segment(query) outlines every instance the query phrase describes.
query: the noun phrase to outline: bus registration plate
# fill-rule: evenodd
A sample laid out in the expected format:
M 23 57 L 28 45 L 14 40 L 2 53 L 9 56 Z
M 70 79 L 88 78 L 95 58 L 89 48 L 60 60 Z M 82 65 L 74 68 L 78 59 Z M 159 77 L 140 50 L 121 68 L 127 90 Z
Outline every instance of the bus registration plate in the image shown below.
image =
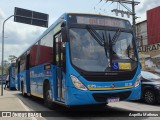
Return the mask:
M 107 103 L 115 102 L 119 102 L 119 98 L 117 97 L 113 97 L 115 98 L 109 98 L 107 99 Z

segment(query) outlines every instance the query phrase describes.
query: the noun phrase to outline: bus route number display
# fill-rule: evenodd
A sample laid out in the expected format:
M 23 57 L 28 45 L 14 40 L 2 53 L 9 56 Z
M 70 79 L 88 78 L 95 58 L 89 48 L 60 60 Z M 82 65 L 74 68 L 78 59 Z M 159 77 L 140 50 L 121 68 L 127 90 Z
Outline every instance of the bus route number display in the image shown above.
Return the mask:
M 77 17 L 77 23 L 80 24 L 84 24 L 97 25 L 106 26 L 115 27 L 126 28 L 125 22 L 127 22 L 119 19 L 110 18 L 106 18 L 92 17 L 78 16 Z

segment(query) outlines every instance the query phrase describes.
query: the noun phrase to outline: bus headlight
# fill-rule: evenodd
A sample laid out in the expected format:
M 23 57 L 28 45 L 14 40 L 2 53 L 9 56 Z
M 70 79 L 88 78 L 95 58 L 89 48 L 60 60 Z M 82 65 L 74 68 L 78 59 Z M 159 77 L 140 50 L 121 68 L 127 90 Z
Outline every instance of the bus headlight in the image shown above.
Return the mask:
M 134 87 L 138 87 L 140 84 L 141 80 L 141 76 L 140 74 L 137 78 L 136 83 L 135 81 Z
M 78 78 L 72 75 L 70 75 L 72 81 L 74 85 L 77 89 L 83 90 L 87 90 L 87 88 L 80 82 Z

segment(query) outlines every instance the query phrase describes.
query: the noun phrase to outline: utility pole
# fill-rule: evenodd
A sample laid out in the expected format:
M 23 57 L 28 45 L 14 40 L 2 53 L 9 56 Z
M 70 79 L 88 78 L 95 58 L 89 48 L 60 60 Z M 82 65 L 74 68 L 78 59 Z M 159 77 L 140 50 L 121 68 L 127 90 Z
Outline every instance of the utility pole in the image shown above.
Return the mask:
M 139 4 L 141 2 L 137 2 L 133 0 L 108 0 L 106 1 L 116 2 L 123 6 L 126 10 L 127 8 L 127 11 L 126 11 L 115 9 L 111 11 L 117 13 L 115 14 L 119 13 L 123 14 L 122 16 L 122 18 L 124 14 L 128 14 L 127 15 L 127 16 L 132 15 L 132 20 L 133 30 L 136 35 L 136 17 L 137 19 L 135 11 L 135 6 Z M 128 4 L 132 5 L 132 9 L 131 9 L 124 4 Z
M 132 16 L 133 26 L 133 30 L 136 35 L 136 20 L 135 22 L 136 18 L 135 8 L 135 4 L 134 0 L 132 0 Z
M 3 78 L 4 64 L 4 30 L 5 22 L 9 19 L 15 15 L 11 15 L 11 16 L 4 20 L 3 24 L 2 33 L 2 68 L 1 81 L 1 96 L 3 96 Z

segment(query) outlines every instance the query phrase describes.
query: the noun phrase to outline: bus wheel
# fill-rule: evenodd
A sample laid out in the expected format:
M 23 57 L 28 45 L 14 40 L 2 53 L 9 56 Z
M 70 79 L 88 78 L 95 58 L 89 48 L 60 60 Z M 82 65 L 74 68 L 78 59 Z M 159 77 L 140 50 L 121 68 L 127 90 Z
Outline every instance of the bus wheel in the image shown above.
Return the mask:
M 48 83 L 46 86 L 45 84 L 44 94 L 45 92 L 44 97 L 44 102 L 45 106 L 51 109 L 53 104 L 52 101 L 51 97 L 50 96 L 50 88 L 49 90 L 50 87 Z
M 22 82 L 21 92 L 22 90 L 22 96 L 25 97 L 28 95 L 24 92 L 24 84 Z
M 31 100 L 35 101 L 36 99 L 36 97 L 32 95 L 30 95 Z

